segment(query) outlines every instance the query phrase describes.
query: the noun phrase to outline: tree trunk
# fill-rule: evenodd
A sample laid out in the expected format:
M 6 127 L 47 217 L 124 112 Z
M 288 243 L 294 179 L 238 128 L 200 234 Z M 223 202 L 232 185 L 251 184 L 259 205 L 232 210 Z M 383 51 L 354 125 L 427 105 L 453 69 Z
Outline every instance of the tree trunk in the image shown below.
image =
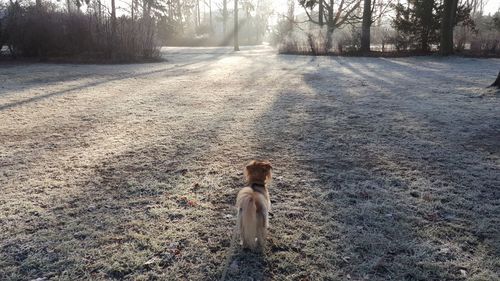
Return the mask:
M 334 27 L 332 24 L 328 24 L 327 27 L 327 39 L 325 48 L 327 53 L 330 51 L 333 46 L 332 47 L 333 33 L 335 28 Z
M 330 0 L 330 1 L 329 5 L 330 4 L 328 8 L 328 24 L 333 24 L 334 18 L 334 0 Z
M 454 21 L 457 7 L 458 3 L 458 0 L 444 0 L 443 11 L 443 16 L 441 24 L 440 50 L 441 54 L 446 56 L 453 54 L 453 33 Z
M 184 32 L 184 24 L 182 24 L 182 17 L 183 19 L 182 12 L 182 8 L 180 3 L 178 3 L 177 6 L 177 15 L 178 21 L 180 24 L 181 34 L 185 33 Z
M 196 26 L 198 26 L 199 27 L 201 23 L 200 15 L 200 11 L 199 0 L 198 0 L 196 4 L 197 19 Z
M 100 0 L 97 0 L 98 9 L 97 13 L 98 13 L 97 19 L 96 19 L 98 24 L 96 26 L 97 34 L 100 34 L 100 29 L 102 17 L 102 5 Z
M 111 56 L 113 60 L 114 58 L 116 43 L 116 13 L 115 0 L 111 0 Z
M 284 34 L 284 38 L 288 38 L 292 32 L 295 18 L 295 0 L 288 0 L 287 6 L 288 4 L 287 18 L 285 26 Z
M 370 30 L 372 22 L 371 0 L 364 0 L 363 16 L 362 23 L 361 47 L 361 51 L 364 52 L 369 52 L 370 50 Z
M 234 51 L 239 51 L 238 33 L 238 0 L 234 0 Z
M 210 24 L 210 28 L 211 32 L 213 31 L 213 27 L 212 16 L 212 9 L 211 0 L 209 0 L 209 8 Z
M 223 0 L 223 35 L 226 36 L 227 28 L 227 21 L 228 17 L 227 6 L 227 0 Z
M 115 35 L 116 33 L 116 13 L 115 0 L 111 0 L 111 10 L 112 30 L 112 34 Z
M 330 0 L 330 4 L 328 8 L 327 30 L 327 33 L 326 50 L 324 51 L 329 52 L 332 47 L 332 38 L 335 27 L 334 24 L 334 9 L 333 11 L 334 4 L 334 0 Z
M 323 1 L 325 0 L 319 0 L 319 4 L 318 21 L 321 28 L 324 24 L 323 18 L 324 16 L 324 10 Z
M 44 54 L 44 50 L 42 48 L 43 36 L 43 32 L 41 26 L 37 26 L 36 29 L 36 35 L 35 37 L 37 41 L 37 54 L 39 58 L 42 58 Z M 36 0 L 35 15 L 37 19 L 37 22 L 41 22 L 43 19 L 42 8 L 42 4 L 41 0 Z M 12 51 L 10 47 L 9 46 L 9 50 L 12 55 L 13 53 L 13 57 L 16 57 L 16 54 Z M 2 47 L 4 42 L 0 42 L 0 51 Z M 11 3 L 12 6 L 12 0 L 10 3 Z
M 135 0 L 131 0 L 131 20 L 134 21 L 134 4 Z

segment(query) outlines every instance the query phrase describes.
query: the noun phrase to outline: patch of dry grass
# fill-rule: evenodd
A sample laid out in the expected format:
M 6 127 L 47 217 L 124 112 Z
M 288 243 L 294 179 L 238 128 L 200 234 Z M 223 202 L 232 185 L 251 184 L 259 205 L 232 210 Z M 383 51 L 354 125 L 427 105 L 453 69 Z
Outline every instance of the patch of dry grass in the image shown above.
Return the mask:
M 85 65 L 20 65 L 0 69 L 0 187 L 0 280 L 22 280 L 40 278 L 59 280 L 127 279 L 132 280 L 218 280 L 226 270 L 228 280 L 491 280 L 499 279 L 500 257 L 499 225 L 500 147 L 494 138 L 500 136 L 498 95 L 483 95 L 482 85 L 490 81 L 483 73 L 496 72 L 497 60 L 437 59 L 316 58 L 274 55 L 267 49 L 253 48 L 234 55 L 210 48 L 211 54 L 176 49 L 165 64 L 97 66 Z M 234 200 L 243 183 L 242 165 L 252 158 L 270 158 L 275 169 L 271 192 L 273 207 L 268 245 L 263 256 L 243 251 L 232 240 L 235 219 Z

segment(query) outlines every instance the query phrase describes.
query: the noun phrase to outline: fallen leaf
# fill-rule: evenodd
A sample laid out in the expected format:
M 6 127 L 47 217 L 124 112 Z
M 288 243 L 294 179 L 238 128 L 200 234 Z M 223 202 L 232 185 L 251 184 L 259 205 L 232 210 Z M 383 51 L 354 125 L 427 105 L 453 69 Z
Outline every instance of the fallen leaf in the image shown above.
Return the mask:
M 145 262 L 144 265 L 150 265 L 158 262 L 162 259 L 160 258 L 155 256 L 155 257 L 152 258 Z

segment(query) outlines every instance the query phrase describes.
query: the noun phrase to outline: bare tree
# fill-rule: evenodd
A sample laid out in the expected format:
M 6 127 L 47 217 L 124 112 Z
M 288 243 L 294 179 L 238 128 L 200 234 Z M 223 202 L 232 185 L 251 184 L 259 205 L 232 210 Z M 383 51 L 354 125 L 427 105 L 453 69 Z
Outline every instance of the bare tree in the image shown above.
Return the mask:
M 200 26 L 201 22 L 200 11 L 200 6 L 199 4 L 200 0 L 197 0 L 196 3 L 196 15 L 197 13 L 196 20 L 196 26 Z
M 117 26 L 116 17 L 116 13 L 115 0 L 111 0 L 111 17 L 112 37 L 112 42 L 113 46 L 115 42 L 116 30 Z
M 222 13 L 223 23 L 223 34 L 225 37 L 227 30 L 227 21 L 228 17 L 227 4 L 227 0 L 223 0 L 223 9 Z
M 212 2 L 213 1 L 209 0 L 209 7 L 210 27 L 211 32 L 213 32 L 213 28 L 212 13 Z
M 471 7 L 472 11 L 471 12 L 473 18 L 475 18 L 482 15 L 485 7 L 489 1 L 487 0 L 466 0 L 465 2 L 468 7 Z
M 299 0 L 300 5 L 304 7 L 307 16 L 310 22 L 323 26 L 323 20 L 327 27 L 327 34 L 326 47 L 328 51 L 332 46 L 332 38 L 333 32 L 351 19 L 354 15 L 356 11 L 360 6 L 361 0 L 341 0 L 337 2 L 334 0 L 324 0 L 320 1 L 310 0 Z M 317 18 L 313 14 L 315 6 L 318 6 L 318 10 L 321 11 L 321 16 Z
M 135 0 L 131 0 L 131 6 L 130 4 L 131 12 L 131 20 L 134 21 L 134 16 L 135 4 Z

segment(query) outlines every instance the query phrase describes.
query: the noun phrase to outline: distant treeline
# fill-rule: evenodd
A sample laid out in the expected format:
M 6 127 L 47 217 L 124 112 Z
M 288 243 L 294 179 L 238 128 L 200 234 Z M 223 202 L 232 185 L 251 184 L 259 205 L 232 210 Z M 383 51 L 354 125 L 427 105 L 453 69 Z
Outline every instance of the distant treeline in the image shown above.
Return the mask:
M 500 10 L 492 15 L 484 15 L 484 1 L 472 0 L 358 0 L 299 0 L 298 12 L 294 1 L 290 0 L 288 12 L 280 21 L 274 30 L 273 41 L 280 49 L 281 53 L 330 54 L 375 55 L 379 54 L 391 56 L 425 54 L 436 52 L 446 55 L 454 53 L 482 56 L 500 56 Z
M 14 57 L 37 57 L 41 58 L 62 57 L 80 58 L 87 60 L 101 60 L 128 61 L 152 59 L 158 56 L 159 50 L 155 41 L 155 33 L 156 23 L 154 19 L 146 17 L 134 19 L 127 17 L 114 18 L 108 13 L 94 6 L 90 6 L 87 13 L 83 13 L 76 9 L 64 11 L 54 4 L 49 2 L 26 3 L 10 1 L 4 8 L 3 16 L 0 22 L 0 45 L 6 46 L 10 55 Z M 93 2 L 88 2 L 89 5 L 98 4 Z
M 154 60 L 158 58 L 160 46 L 220 46 L 231 45 L 238 37 L 240 44 L 259 44 L 268 38 L 282 53 L 369 55 L 386 54 L 390 56 L 424 54 L 439 52 L 444 55 L 458 53 L 485 56 L 500 56 L 500 11 L 488 16 L 484 12 L 484 1 L 474 0 L 288 0 L 288 11 L 277 12 L 273 0 L 212 0 L 127 0 L 128 5 L 117 7 L 114 0 L 0 0 L 0 46 L 4 46 L 0 53 L 15 57 L 62 58 L 80 58 L 84 60 L 135 61 Z M 279 19 L 269 23 L 270 18 Z M 235 30 L 235 17 L 238 24 Z
M 51 58 L 57 57 L 80 58 L 87 60 L 140 61 L 159 58 L 159 46 L 211 46 L 232 45 L 234 34 L 233 13 L 228 0 L 131 0 L 128 7 L 117 7 L 114 0 L 104 4 L 104 0 L 67 0 L 63 2 L 52 0 L 36 0 L 36 2 L 19 0 L 0 0 L 0 29 L 0 46 L 4 46 L 3 53 L 15 57 L 28 57 Z M 254 5 L 259 1 L 245 1 L 239 0 L 239 40 L 241 44 L 261 44 L 268 26 L 268 18 L 272 11 L 269 5 L 270 1 L 263 1 L 258 5 Z

